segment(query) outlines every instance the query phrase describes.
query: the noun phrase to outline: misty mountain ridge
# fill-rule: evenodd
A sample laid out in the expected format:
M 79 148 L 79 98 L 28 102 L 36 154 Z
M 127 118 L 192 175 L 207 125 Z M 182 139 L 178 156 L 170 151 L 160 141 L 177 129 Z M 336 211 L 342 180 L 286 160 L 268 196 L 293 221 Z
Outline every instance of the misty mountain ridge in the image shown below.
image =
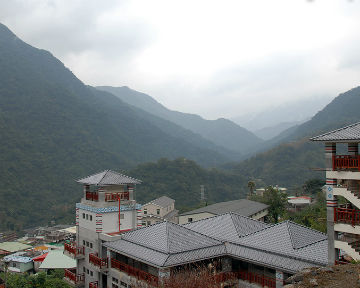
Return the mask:
M 281 135 L 281 133 L 282 133 L 290 128 L 296 127 L 297 126 L 309 120 L 310 119 L 307 119 L 303 121 L 289 122 L 282 122 L 273 126 L 268 126 L 264 128 L 262 128 L 253 132 L 256 135 L 260 138 L 264 140 L 270 140 L 276 137 Z
M 357 87 L 339 95 L 308 121 L 300 125 L 290 128 L 279 135 L 280 144 L 269 150 L 252 157 L 239 163 L 231 163 L 224 166 L 233 172 L 251 179 L 261 178 L 268 185 L 272 185 L 276 184 L 287 187 L 293 187 L 300 186 L 307 180 L 313 178 L 325 178 L 324 172 L 311 171 L 310 168 L 324 168 L 324 145 L 309 141 L 310 137 L 314 136 L 352 124 L 356 122 L 360 122 L 360 87 Z
M 198 115 L 173 111 L 167 108 L 148 95 L 131 89 L 126 86 L 122 87 L 100 86 L 96 88 L 98 89 L 109 92 L 120 98 L 120 99 L 129 104 L 162 118 L 172 122 L 182 127 L 200 135 L 204 138 L 219 146 L 223 147 L 228 150 L 234 151 L 237 153 L 245 154 L 255 146 L 260 145 L 263 141 L 253 133 L 227 119 L 222 118 L 215 120 L 206 120 Z

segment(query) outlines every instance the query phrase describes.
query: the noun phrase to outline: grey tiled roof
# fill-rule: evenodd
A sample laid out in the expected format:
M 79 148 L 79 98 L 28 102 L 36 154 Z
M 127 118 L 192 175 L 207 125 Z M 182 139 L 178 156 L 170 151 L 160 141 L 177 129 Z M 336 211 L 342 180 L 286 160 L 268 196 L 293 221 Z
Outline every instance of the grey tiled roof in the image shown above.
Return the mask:
M 154 200 L 153 200 L 146 204 L 144 204 L 144 206 L 148 204 L 152 204 L 165 208 L 169 206 L 170 205 L 175 202 L 175 200 L 170 198 L 166 196 L 162 196 L 158 198 Z
M 241 199 L 237 200 L 230 201 L 217 203 L 197 209 L 182 214 L 179 216 L 195 214 L 206 212 L 216 215 L 218 215 L 230 212 L 234 212 L 244 216 L 250 216 L 267 208 L 268 208 L 268 205 L 261 203 L 245 199 Z
M 268 225 L 255 220 L 231 213 L 217 216 L 184 225 L 180 225 L 167 222 L 160 223 L 123 234 L 122 239 L 106 243 L 105 246 L 117 252 L 146 263 L 159 267 L 169 267 L 221 256 L 228 256 L 284 271 L 295 272 L 307 267 L 327 265 L 327 235 L 288 221 L 275 225 Z
M 131 184 L 139 184 L 142 182 L 141 181 L 131 177 L 124 175 L 120 173 L 109 170 L 105 170 L 105 171 L 95 174 L 79 180 L 77 180 L 77 182 L 90 185 L 112 185 Z
M 358 122 L 342 128 L 328 132 L 324 134 L 310 138 L 311 141 L 331 141 L 335 142 L 340 141 L 338 142 L 345 141 L 359 141 L 360 143 L 360 122 Z
M 238 214 L 232 213 L 225 214 L 185 224 L 183 225 L 186 227 L 197 232 L 207 235 L 219 240 L 223 241 L 227 241 L 238 242 L 239 238 L 251 233 L 258 231 L 264 228 L 270 226 L 263 222 L 252 219 Z

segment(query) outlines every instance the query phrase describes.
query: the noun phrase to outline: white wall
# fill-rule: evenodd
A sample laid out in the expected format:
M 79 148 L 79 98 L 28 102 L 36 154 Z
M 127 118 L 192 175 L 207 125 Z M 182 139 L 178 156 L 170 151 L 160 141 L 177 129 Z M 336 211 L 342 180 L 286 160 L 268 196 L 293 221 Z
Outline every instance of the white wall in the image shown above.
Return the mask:
M 189 223 L 189 218 L 192 218 L 192 222 L 193 222 L 207 218 L 215 216 L 215 214 L 213 214 L 206 212 L 202 212 L 204 213 L 191 214 L 187 215 L 179 216 L 179 224 L 182 224 Z

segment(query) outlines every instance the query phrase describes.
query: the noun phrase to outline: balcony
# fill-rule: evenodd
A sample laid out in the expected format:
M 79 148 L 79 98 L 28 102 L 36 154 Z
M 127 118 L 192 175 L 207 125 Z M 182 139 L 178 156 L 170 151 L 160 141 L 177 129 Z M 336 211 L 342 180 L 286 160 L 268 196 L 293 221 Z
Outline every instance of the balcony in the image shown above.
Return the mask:
M 90 254 L 89 255 L 89 261 L 93 266 L 97 267 L 99 271 L 103 270 L 108 268 L 108 258 L 101 258 L 96 255 L 92 253 Z
M 64 246 L 64 254 L 65 254 L 70 257 L 76 259 L 84 258 L 85 254 L 84 253 L 84 248 L 83 246 L 77 247 L 75 243 L 65 243 Z
M 335 207 L 334 210 L 334 222 L 336 223 L 340 223 L 349 224 L 353 226 L 360 225 L 360 210 L 354 209 L 339 208 Z
M 255 283 L 262 286 L 263 287 L 276 288 L 276 279 L 271 277 L 266 276 L 264 275 L 246 271 L 240 271 L 239 273 L 238 271 L 239 279 L 252 283 Z
M 119 261 L 115 259 L 111 258 L 111 268 L 113 268 L 123 272 L 140 280 L 142 280 L 148 283 L 152 286 L 153 286 L 157 287 L 158 283 L 158 277 L 146 272 L 126 264 Z
M 93 281 L 95 282 L 90 282 L 89 284 L 89 288 L 99 288 L 99 286 L 98 281 Z
M 360 155 L 335 155 L 332 160 L 333 164 L 333 170 L 355 170 L 360 171 Z
M 96 192 L 86 192 L 86 200 L 94 201 L 98 201 L 99 197 L 98 193 Z
M 237 277 L 237 273 L 231 272 L 223 272 L 214 275 L 214 282 L 219 283 L 223 283 L 228 281 L 237 280 L 238 276 Z
M 105 201 L 107 202 L 111 202 L 118 201 L 119 197 L 121 201 L 122 200 L 129 200 L 129 192 L 120 192 L 118 193 L 105 193 Z
M 76 274 L 76 268 L 74 269 L 65 269 L 65 271 L 64 280 L 69 284 L 74 287 L 79 287 L 83 285 L 84 284 L 85 274 Z

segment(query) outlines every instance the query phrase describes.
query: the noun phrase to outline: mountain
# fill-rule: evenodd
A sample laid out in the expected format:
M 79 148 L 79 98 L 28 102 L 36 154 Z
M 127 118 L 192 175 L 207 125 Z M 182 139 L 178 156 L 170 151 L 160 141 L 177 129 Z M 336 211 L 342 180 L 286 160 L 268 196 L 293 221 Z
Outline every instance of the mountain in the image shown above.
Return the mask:
M 183 157 L 195 160 L 202 164 L 211 166 L 228 161 L 228 157 L 216 151 L 217 146 L 196 134 L 170 122 L 127 104 L 111 94 L 85 85 L 70 72 L 61 62 L 46 51 L 32 47 L 19 39 L 5 26 L 0 23 L 0 183 L 0 229 L 19 229 L 23 226 L 36 225 L 54 219 L 58 221 L 73 220 L 74 204 L 81 196 L 81 190 L 74 180 L 100 170 L 107 169 L 131 168 L 139 163 L 156 160 L 162 157 L 173 159 Z
M 169 110 L 150 96 L 146 94 L 133 90 L 125 86 L 121 87 L 99 86 L 98 89 L 109 92 L 115 95 L 125 102 L 136 107 L 177 124 L 198 134 L 217 145 L 236 152 L 239 153 L 244 154 L 255 145 L 261 145 L 262 140 L 251 132 L 229 120 L 222 118 L 215 120 L 206 120 L 199 116 L 198 115 Z
M 310 137 L 348 125 L 360 121 L 360 86 L 339 95 L 324 108 L 315 115 L 312 119 L 285 132 L 280 136 L 282 143 L 268 151 L 259 154 L 239 163 L 226 164 L 225 168 L 230 169 L 232 172 L 250 179 L 260 178 L 268 185 L 279 185 L 292 188 L 301 186 L 307 180 L 313 178 L 325 178 L 324 172 L 319 172 L 308 169 L 311 168 L 324 168 L 324 147 L 319 143 L 314 143 L 309 141 Z
M 262 128 L 253 132 L 255 135 L 264 140 L 269 140 L 274 138 L 278 136 L 283 132 L 291 128 L 300 124 L 306 121 L 303 121 L 299 122 L 282 122 L 273 126 L 268 126 L 264 128 Z
M 200 202 L 200 185 L 205 185 L 206 202 L 212 203 L 242 198 L 246 197 L 248 191 L 246 178 L 245 177 L 232 174 L 214 169 L 209 170 L 201 167 L 191 160 L 182 159 L 178 159 L 171 161 L 167 159 L 161 159 L 154 163 L 147 163 L 138 165 L 137 167 L 127 172 L 130 176 L 143 180 L 142 184 L 137 186 L 137 197 L 144 203 L 161 196 L 166 195 L 176 200 L 176 207 L 181 210 L 192 207 L 197 207 Z
M 262 129 L 266 127 L 272 127 L 285 122 L 304 122 L 311 118 L 318 112 L 326 106 L 333 98 L 324 95 L 320 96 L 314 97 L 297 100 L 290 102 L 284 102 L 283 104 L 271 107 L 257 113 L 247 113 L 241 116 L 231 118 L 231 120 L 245 128 L 253 132 Z

